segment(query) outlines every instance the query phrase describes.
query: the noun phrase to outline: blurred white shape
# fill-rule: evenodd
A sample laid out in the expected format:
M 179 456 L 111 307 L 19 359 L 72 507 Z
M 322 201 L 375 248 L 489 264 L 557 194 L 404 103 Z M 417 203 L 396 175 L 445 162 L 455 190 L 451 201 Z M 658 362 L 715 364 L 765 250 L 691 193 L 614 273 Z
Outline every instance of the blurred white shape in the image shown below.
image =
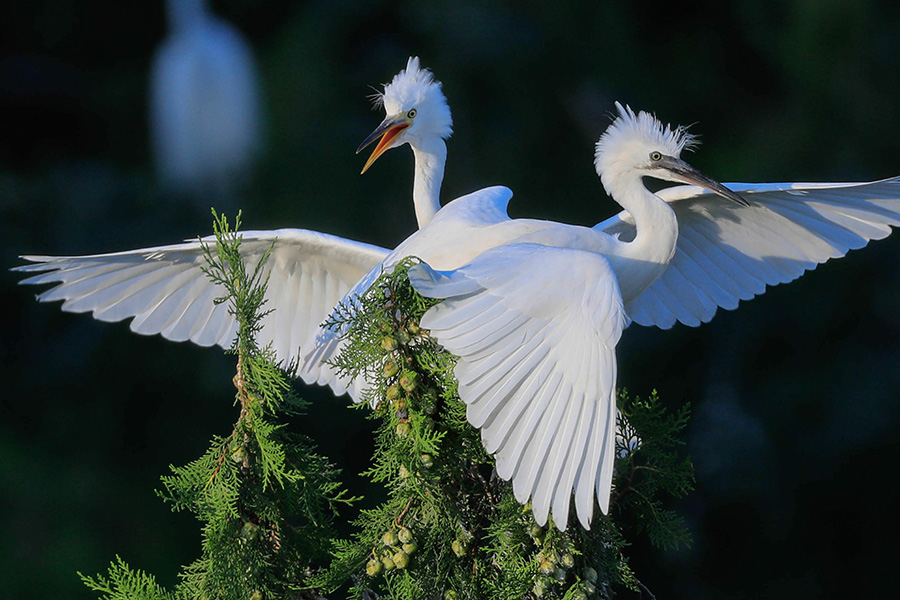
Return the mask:
M 149 106 L 152 147 L 158 174 L 166 187 L 185 193 L 228 195 L 254 165 L 261 146 L 261 93 L 251 48 L 240 32 L 228 23 L 209 12 L 205 0 L 166 0 L 169 34 L 158 49 L 151 69 Z

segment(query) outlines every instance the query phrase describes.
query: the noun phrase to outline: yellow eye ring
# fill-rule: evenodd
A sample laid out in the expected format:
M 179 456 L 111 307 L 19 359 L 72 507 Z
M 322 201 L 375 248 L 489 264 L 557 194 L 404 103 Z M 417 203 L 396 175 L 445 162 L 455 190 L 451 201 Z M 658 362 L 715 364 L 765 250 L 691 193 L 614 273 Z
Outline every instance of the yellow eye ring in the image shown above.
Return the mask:
M 654 151 L 650 153 L 650 159 L 655 162 L 659 161 L 662 159 L 662 155 L 659 151 Z
M 417 110 L 413 108 L 407 112 L 407 118 L 411 119 L 415 118 L 417 114 Z

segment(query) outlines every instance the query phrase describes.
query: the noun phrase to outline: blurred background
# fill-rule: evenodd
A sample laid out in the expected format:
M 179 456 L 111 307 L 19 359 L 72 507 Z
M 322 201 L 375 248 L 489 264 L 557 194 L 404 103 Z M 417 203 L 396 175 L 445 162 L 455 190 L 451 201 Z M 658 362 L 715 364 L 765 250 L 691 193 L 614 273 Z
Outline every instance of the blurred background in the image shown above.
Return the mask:
M 103 572 L 116 554 L 172 587 L 179 569 L 199 554 L 199 528 L 190 515 L 175 514 L 153 493 L 169 466 L 199 457 L 213 434 L 227 434 L 236 417 L 231 381 L 234 360 L 218 351 L 133 335 L 124 324 L 101 323 L 34 302 L 35 288 L 16 287 L 18 254 L 86 254 L 178 242 L 211 231 L 210 205 L 233 215 L 241 207 L 246 229 L 302 227 L 392 247 L 413 231 L 411 152 L 404 149 L 387 154 L 363 177 L 356 147 L 383 117 L 366 98 L 417 54 L 443 83 L 454 117 L 443 200 L 489 185 L 504 184 L 515 190 L 511 214 L 591 225 L 617 211 L 592 170 L 593 143 L 608 124 L 615 99 L 654 112 L 667 123 L 691 124 L 704 143 L 688 161 L 720 181 L 872 180 L 900 174 L 900 4 L 886 1 L 759 0 L 736 3 L 564 2 L 341 0 L 337 1 L 225 0 L 210 2 L 224 40 L 197 51 L 165 2 L 121 3 L 93 0 L 5 3 L 0 10 L 0 278 L 6 305 L 0 317 L 0 506 L 0 577 L 7 597 L 92 599 L 75 574 Z M 619 345 L 620 385 L 641 396 L 655 389 L 671 407 L 691 403 L 694 414 L 685 444 L 697 470 L 697 491 L 678 505 L 694 533 L 693 548 L 663 553 L 639 536 L 630 550 L 634 569 L 659 599 L 839 598 L 895 591 L 900 581 L 896 564 L 900 406 L 900 236 L 895 235 L 754 300 L 700 328 L 630 328 Z M 189 183 L 156 162 L 149 118 L 160 55 L 183 52 L 211 61 L 207 73 L 230 81 L 220 65 L 234 65 L 235 101 L 245 105 L 248 127 L 220 135 L 235 154 L 226 174 L 187 166 Z M 315 405 L 305 425 L 355 486 L 371 450 L 367 421 L 322 390 L 297 386 Z

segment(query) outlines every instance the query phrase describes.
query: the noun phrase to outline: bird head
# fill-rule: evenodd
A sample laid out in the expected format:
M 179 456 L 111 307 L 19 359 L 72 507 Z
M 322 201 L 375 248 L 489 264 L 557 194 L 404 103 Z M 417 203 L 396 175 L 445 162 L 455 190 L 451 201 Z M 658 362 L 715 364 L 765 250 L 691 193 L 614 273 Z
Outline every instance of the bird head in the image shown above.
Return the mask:
M 387 115 L 380 125 L 369 135 L 357 149 L 357 153 L 380 137 L 379 142 L 363 168 L 363 173 L 387 150 L 408 143 L 414 146 L 421 141 L 429 138 L 446 139 L 452 134 L 452 119 L 447 101 L 442 91 L 440 82 L 434 80 L 431 72 L 420 67 L 418 57 L 410 57 L 406 68 L 395 76 L 392 81 L 384 86 L 384 92 L 376 94 L 374 102 L 383 106 Z
M 697 146 L 696 138 L 687 132 L 685 127 L 672 128 L 662 123 L 653 115 L 643 111 L 636 113 L 628 106 L 623 106 L 617 102 L 618 115 L 596 143 L 595 167 L 607 192 L 615 197 L 618 184 L 627 179 L 648 177 L 699 186 L 745 207 L 748 203 L 737 194 L 691 166 L 681 159 L 681 153 Z

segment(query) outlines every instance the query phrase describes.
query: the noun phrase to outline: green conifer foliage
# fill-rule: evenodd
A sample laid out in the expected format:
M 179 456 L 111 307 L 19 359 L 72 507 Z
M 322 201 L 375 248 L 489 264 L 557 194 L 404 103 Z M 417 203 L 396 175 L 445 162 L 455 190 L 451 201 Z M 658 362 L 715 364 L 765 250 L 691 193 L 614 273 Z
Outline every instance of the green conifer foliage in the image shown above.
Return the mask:
M 495 476 L 493 459 L 483 450 L 477 430 L 468 424 L 452 373 L 455 360 L 418 326 L 423 313 L 436 302 L 419 296 L 408 283 L 407 270 L 419 261 L 410 257 L 381 277 L 358 301 L 340 305 L 325 326 L 343 334 L 346 347 L 333 363 L 344 375 L 366 378 L 371 384 L 364 396 L 379 424 L 372 466 L 365 475 L 387 488 L 388 500 L 362 513 L 356 521 L 357 534 L 336 544 L 335 560 L 330 569 L 314 577 L 317 587 L 333 589 L 348 578 L 354 581 L 349 598 L 360 598 L 373 590 L 394 600 L 446 599 L 610 598 L 617 588 L 644 589 L 628 565 L 622 522 L 639 520 L 634 529 L 648 532 L 651 542 L 668 548 L 689 542 L 681 518 L 661 507 L 664 496 L 683 496 L 690 490 L 693 476 L 690 462 L 677 456 L 677 434 L 687 421 L 687 408 L 668 418 L 655 395 L 645 402 L 622 396 L 615 500 L 610 516 L 597 514 L 590 532 L 574 524 L 562 533 L 550 522 L 543 528 L 534 521 L 530 505 L 522 506 L 513 497 L 511 485 Z
M 237 356 L 237 372 L 234 378 L 240 415 L 230 435 L 215 437 L 205 455 L 183 467 L 172 467 L 172 474 L 162 478 L 163 489 L 158 493 L 177 510 L 190 510 L 203 525 L 202 556 L 181 573 L 181 582 L 171 594 L 158 586 L 152 576 L 130 568 L 118 556 L 106 576 L 82 577 L 85 583 L 108 600 L 180 599 L 265 600 L 279 598 L 316 598 L 320 596 L 308 590 L 308 574 L 319 565 L 327 564 L 334 535 L 331 525 L 338 504 L 350 502 L 337 479 L 338 473 L 315 449 L 310 440 L 288 430 L 286 418 L 300 413 L 306 405 L 292 393 L 287 375 L 274 365 L 274 355 L 270 348 L 259 348 L 254 338 L 264 314 L 265 281 L 262 276 L 263 261 L 248 270 L 240 255 L 240 237 L 236 232 L 241 216 L 232 230 L 224 217 L 217 217 L 214 225 L 217 242 L 207 249 L 207 275 L 222 287 L 223 297 L 216 302 L 227 302 L 238 323 L 238 335 L 230 352 Z
M 361 407 L 377 422 L 376 448 L 366 477 L 386 490 L 387 500 L 359 513 L 350 539 L 336 539 L 331 526 L 338 506 L 351 502 L 337 480 L 338 471 L 316 452 L 311 440 L 290 431 L 287 418 L 301 413 L 305 405 L 292 393 L 287 375 L 275 366 L 272 349 L 258 347 L 255 337 L 265 312 L 264 260 L 250 268 L 240 258 L 240 236 L 218 215 L 214 224 L 217 242 L 208 249 L 208 276 L 220 286 L 240 329 L 231 352 L 237 356 L 236 401 L 240 415 L 230 435 L 214 437 L 206 454 L 162 478 L 160 495 L 176 509 L 194 512 L 203 528 L 202 556 L 181 573 L 181 583 L 171 592 L 159 586 L 152 575 L 133 569 L 117 556 L 106 575 L 81 578 L 105 600 L 322 600 L 323 596 L 391 600 L 489 599 L 493 600 L 610 598 L 623 588 L 652 596 L 632 571 L 625 553 L 633 535 L 643 535 L 664 549 L 690 543 L 682 519 L 662 504 L 666 499 L 690 492 L 694 474 L 689 460 L 680 456 L 678 436 L 689 418 L 686 407 L 669 416 L 654 393 L 647 401 L 621 395 L 615 483 L 609 516 L 596 511 L 591 531 L 582 530 L 573 514 L 567 531 L 535 523 L 530 505 L 519 505 L 509 485 L 494 474 L 494 460 L 483 449 L 478 431 L 468 424 L 453 374 L 455 359 L 418 326 L 422 315 L 437 302 L 418 295 L 409 283 L 407 271 L 418 259 L 405 259 L 390 273 L 384 273 L 360 299 L 338 306 L 326 326 L 342 333 L 344 345 L 334 364 L 341 373 L 368 381 Z

